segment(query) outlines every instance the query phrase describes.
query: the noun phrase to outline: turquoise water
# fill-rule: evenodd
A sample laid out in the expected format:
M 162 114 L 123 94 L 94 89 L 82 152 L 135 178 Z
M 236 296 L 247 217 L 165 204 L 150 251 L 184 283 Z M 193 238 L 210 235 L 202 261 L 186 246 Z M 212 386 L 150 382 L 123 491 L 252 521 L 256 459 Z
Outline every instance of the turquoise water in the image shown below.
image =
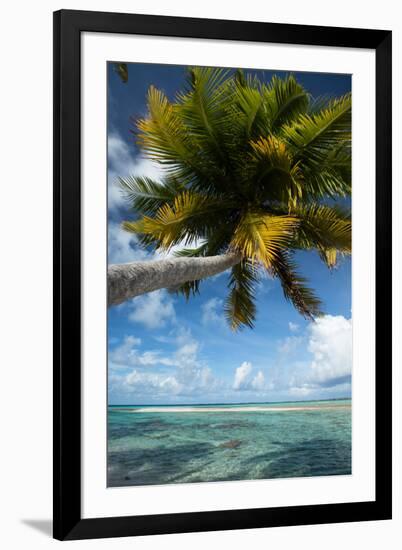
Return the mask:
M 139 406 L 110 406 L 108 413 L 108 487 L 122 486 L 217 481 L 340 475 L 351 474 L 351 400 L 334 400 L 330 401 L 264 404 L 147 407 Z

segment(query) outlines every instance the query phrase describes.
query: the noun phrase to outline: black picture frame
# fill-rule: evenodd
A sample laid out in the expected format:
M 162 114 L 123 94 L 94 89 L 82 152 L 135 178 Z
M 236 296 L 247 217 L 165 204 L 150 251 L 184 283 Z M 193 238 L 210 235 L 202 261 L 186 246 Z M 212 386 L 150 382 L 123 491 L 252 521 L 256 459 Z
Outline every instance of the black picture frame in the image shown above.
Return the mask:
M 390 519 L 392 511 L 391 402 L 391 196 L 391 31 L 204 19 L 62 10 L 54 13 L 54 526 L 53 537 L 63 540 L 236 529 Z M 80 181 L 81 161 L 81 108 L 80 104 L 81 86 L 80 38 L 83 32 L 134 34 L 173 37 L 179 37 L 373 49 L 376 56 L 376 271 L 376 297 L 376 441 L 375 445 L 376 477 L 376 501 L 331 504 L 133 516 L 82 519 L 81 512 L 81 227 Z

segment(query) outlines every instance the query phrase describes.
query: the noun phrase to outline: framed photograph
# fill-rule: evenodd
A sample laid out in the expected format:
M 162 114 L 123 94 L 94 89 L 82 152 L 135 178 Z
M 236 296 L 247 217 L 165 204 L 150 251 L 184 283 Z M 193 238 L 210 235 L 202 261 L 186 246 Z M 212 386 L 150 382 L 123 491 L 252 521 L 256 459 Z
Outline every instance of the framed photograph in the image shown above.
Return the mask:
M 391 31 L 370 30 L 61 10 L 54 15 L 54 535 L 60 540 L 389 519 L 391 514 Z

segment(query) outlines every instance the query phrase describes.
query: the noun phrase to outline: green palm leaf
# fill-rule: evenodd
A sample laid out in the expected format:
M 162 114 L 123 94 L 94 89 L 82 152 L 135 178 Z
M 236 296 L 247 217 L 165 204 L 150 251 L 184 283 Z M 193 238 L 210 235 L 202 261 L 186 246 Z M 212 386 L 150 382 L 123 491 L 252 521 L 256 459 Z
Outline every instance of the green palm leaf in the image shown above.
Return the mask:
M 134 210 L 141 214 L 154 214 L 166 203 L 172 203 L 177 195 L 184 190 L 183 185 L 177 180 L 171 177 L 165 178 L 164 183 L 158 182 L 147 177 L 139 177 L 129 176 L 124 178 L 119 178 L 119 184 L 125 196 Z
M 185 296 L 186 300 L 189 300 L 190 296 L 194 296 L 200 293 L 199 289 L 201 281 L 202 280 L 195 280 L 193 281 L 188 281 L 174 288 L 169 289 L 171 293 L 181 294 Z
M 263 203 L 267 200 L 288 201 L 290 205 L 295 205 L 303 194 L 303 175 L 298 164 L 294 163 L 291 153 L 287 148 L 286 143 L 273 136 L 250 142 L 252 150 L 250 154 L 252 171 L 249 176 L 254 174 L 255 178 L 251 177 L 252 188 L 257 198 Z
M 287 216 L 272 216 L 257 212 L 247 212 L 240 221 L 234 233 L 231 243 L 231 248 L 240 252 L 244 258 L 248 258 L 253 262 L 257 261 L 266 268 L 270 268 L 275 259 L 282 249 L 286 248 L 293 238 L 295 229 L 298 222 L 295 217 Z
M 258 275 L 255 267 L 249 261 L 243 261 L 232 268 L 231 276 L 229 282 L 230 291 L 224 307 L 224 312 L 227 320 L 232 330 L 236 330 L 243 326 L 253 327 L 256 313 L 255 298 L 255 286 L 258 280 Z
M 349 212 L 338 207 L 333 207 L 314 203 L 309 205 L 296 207 L 291 211 L 300 221 L 298 228 L 297 240 L 299 245 L 303 248 L 316 248 L 320 250 L 327 250 L 334 249 L 346 254 L 351 254 L 351 229 L 351 217 Z
M 123 83 L 126 84 L 128 81 L 128 68 L 126 63 L 113 63 L 114 69 L 115 71 L 118 75 Z
M 348 94 L 341 98 L 331 101 L 328 106 L 316 114 L 310 115 L 306 114 L 299 116 L 295 123 L 286 125 L 282 128 L 282 133 L 286 139 L 298 152 L 300 156 L 309 156 L 312 162 L 317 162 L 322 160 L 322 154 L 339 145 L 339 140 L 350 140 L 351 124 L 351 96 Z
M 204 67 L 196 67 L 189 70 L 187 82 L 188 82 L 188 88 L 187 92 L 178 95 L 178 102 L 180 115 L 191 135 L 197 139 L 198 143 L 211 148 L 215 152 L 220 152 L 220 147 L 219 138 L 222 132 L 222 118 L 227 116 L 224 108 L 225 94 L 227 71 L 220 69 Z
M 239 145 L 247 146 L 248 140 L 259 135 L 261 129 L 267 129 L 267 120 L 264 111 L 263 97 L 261 93 L 260 87 L 256 86 L 250 79 L 245 79 L 243 74 L 243 78 L 236 78 L 229 109 L 232 116 L 230 122 L 232 135 L 238 135 L 239 139 Z
M 299 82 L 291 75 L 284 79 L 273 76 L 272 80 L 266 91 L 266 102 L 269 108 L 270 124 L 271 131 L 275 131 L 283 125 L 294 119 L 300 115 L 305 113 L 309 104 L 309 95 Z
M 327 195 L 332 196 L 350 194 L 350 182 L 344 181 L 340 173 L 336 171 L 336 164 L 333 150 L 342 150 L 342 162 L 344 166 L 347 161 L 346 155 L 351 139 L 351 95 L 346 95 L 339 99 L 331 101 L 327 107 L 313 115 L 302 115 L 292 124 L 285 125 L 281 130 L 281 134 L 288 144 L 290 148 L 294 153 L 295 160 L 302 164 L 305 178 L 305 191 L 316 197 Z
M 175 165 L 182 162 L 186 163 L 191 161 L 192 156 L 192 147 L 185 132 L 185 128 L 180 118 L 177 114 L 177 110 L 168 100 L 162 92 L 151 86 L 148 92 L 147 104 L 148 104 L 149 115 L 146 119 L 141 119 L 137 122 L 138 132 L 137 136 L 139 145 L 148 155 L 152 159 L 162 164 L 171 165 Z
M 230 207 L 230 203 L 226 203 L 213 198 L 186 191 L 175 197 L 173 205 L 166 203 L 159 208 L 154 217 L 146 216 L 136 222 L 124 222 L 123 226 L 127 231 L 137 233 L 145 237 L 144 242 L 148 244 L 158 242 L 160 248 L 168 250 L 173 246 L 180 243 L 190 244 L 204 237 L 208 229 L 208 225 L 212 223 L 212 217 L 223 213 Z
M 204 256 L 206 252 L 208 247 L 208 243 L 206 243 L 194 248 L 189 248 L 191 249 L 186 248 L 179 250 L 175 252 L 175 256 L 180 257 L 197 257 Z

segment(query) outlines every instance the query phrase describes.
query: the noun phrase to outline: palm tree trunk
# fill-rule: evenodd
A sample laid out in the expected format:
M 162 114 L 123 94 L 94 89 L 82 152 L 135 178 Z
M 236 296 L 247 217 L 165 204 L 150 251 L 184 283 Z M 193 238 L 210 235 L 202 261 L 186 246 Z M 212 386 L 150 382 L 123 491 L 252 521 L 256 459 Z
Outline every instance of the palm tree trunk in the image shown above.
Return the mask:
M 162 260 L 138 262 L 111 265 L 108 269 L 108 306 L 117 305 L 131 298 L 159 289 L 176 287 L 186 282 L 206 278 L 220 273 L 235 265 L 241 260 L 241 256 L 235 252 L 221 255 L 206 257 L 188 258 L 180 257 Z

